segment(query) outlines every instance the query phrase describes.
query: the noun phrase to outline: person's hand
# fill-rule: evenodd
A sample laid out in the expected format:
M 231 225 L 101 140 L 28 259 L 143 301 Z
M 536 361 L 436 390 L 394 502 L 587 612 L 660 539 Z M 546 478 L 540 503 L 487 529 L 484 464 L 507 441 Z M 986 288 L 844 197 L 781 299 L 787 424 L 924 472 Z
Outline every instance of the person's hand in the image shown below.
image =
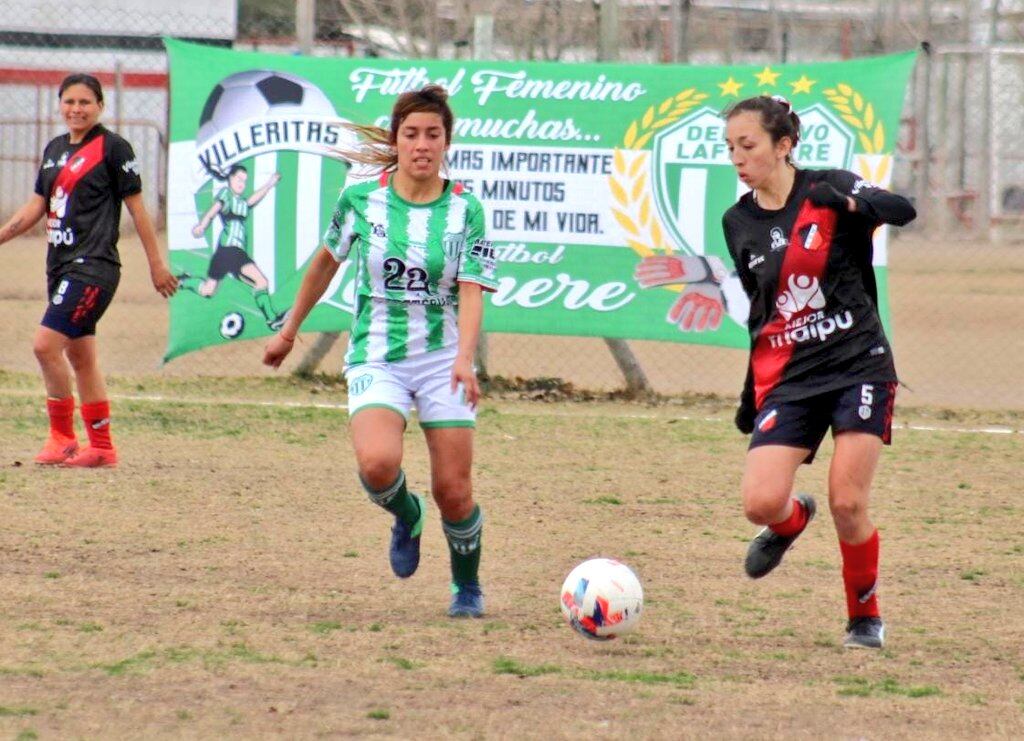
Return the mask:
M 192 235 L 197 238 L 201 238 L 203 235 L 205 230 L 201 224 L 196 224 L 191 231 Z
M 734 421 L 736 428 L 743 434 L 751 434 L 754 429 L 757 412 L 753 405 L 741 400 L 741 402 L 736 411 Z
M 475 409 L 480 397 L 480 388 L 475 369 L 471 359 L 457 357 L 453 366 L 451 376 L 451 391 L 455 393 L 460 383 L 463 387 L 466 401 L 471 409 Z
M 171 297 L 176 291 L 178 287 L 178 279 L 173 275 L 165 264 L 162 263 L 151 268 L 151 280 L 154 287 L 159 294 L 165 298 Z
M 828 208 L 841 213 L 851 212 L 855 210 L 855 204 L 850 196 L 844 194 L 829 183 L 820 180 L 812 186 L 808 193 L 808 197 L 815 206 Z
M 263 363 L 268 366 L 278 369 L 283 361 L 291 351 L 294 345 L 295 337 L 286 337 L 282 332 L 272 336 L 265 347 L 265 351 L 263 359 Z
M 643 258 L 636 268 L 634 278 L 642 288 L 647 288 L 680 283 L 696 283 L 719 280 L 713 271 L 714 267 L 707 258 L 700 256 L 686 256 L 656 255 Z
M 701 283 L 687 286 L 676 301 L 670 308 L 666 320 L 683 332 L 717 330 L 721 325 L 723 316 L 726 310 L 724 295 L 718 285 L 713 283 Z

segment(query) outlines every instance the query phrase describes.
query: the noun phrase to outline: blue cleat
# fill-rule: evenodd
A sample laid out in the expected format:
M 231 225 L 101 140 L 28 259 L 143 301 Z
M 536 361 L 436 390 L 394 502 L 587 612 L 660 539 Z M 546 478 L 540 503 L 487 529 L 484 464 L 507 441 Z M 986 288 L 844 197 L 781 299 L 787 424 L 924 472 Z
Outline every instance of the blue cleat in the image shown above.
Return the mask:
M 391 567 L 396 576 L 403 578 L 408 578 L 416 572 L 420 559 L 420 538 L 425 520 L 426 510 L 425 498 L 416 494 L 410 494 L 418 501 L 420 515 L 415 524 L 411 527 L 405 524 L 399 517 L 395 517 L 395 523 L 393 527 L 389 553 Z
M 484 600 L 481 588 L 478 583 L 472 582 L 464 584 L 452 584 L 452 600 L 448 613 L 448 617 L 469 617 L 478 618 L 484 615 Z

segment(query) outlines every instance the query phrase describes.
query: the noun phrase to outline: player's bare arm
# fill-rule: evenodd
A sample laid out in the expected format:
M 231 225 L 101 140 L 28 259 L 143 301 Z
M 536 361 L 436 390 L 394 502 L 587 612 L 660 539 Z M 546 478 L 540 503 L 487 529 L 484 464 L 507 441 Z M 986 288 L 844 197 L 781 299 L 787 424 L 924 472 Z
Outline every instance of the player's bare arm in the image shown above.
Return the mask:
M 45 199 L 37 194 L 32 195 L 0 230 L 0 245 L 21 234 L 30 228 L 45 214 L 46 206 Z

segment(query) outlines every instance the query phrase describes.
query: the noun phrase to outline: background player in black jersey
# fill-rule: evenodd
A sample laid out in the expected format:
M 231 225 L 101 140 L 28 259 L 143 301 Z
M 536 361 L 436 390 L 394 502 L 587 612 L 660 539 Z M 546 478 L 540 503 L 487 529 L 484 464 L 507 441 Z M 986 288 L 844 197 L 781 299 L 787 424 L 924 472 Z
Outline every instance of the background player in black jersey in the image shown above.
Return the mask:
M 35 459 L 37 463 L 89 467 L 116 465 L 118 458 L 110 436 L 110 409 L 103 376 L 97 361 L 95 328 L 115 293 L 121 275 L 117 246 L 122 201 L 128 208 L 148 259 L 153 286 L 164 298 L 172 295 L 178 285 L 160 252 L 153 224 L 143 204 L 138 163 L 130 143 L 97 123 L 104 107 L 101 83 L 92 75 L 74 74 L 63 79 L 58 91 L 59 107 L 69 132 L 52 140 L 45 148 L 33 195 L 0 230 L 0 245 L 31 228 L 43 215 L 47 215 L 47 272 L 49 303 L 32 343 L 46 386 L 50 429 L 48 440 Z M 72 370 L 78 391 L 89 444 L 79 449 L 73 422 Z
M 790 155 L 799 138 L 800 121 L 786 100 L 761 96 L 739 102 L 726 113 L 726 141 L 739 178 L 751 189 L 722 217 L 726 242 L 751 305 L 748 323 L 751 340 L 750 366 L 736 419 L 740 431 L 752 434 L 742 485 L 745 514 L 750 521 L 766 526 L 749 546 L 744 569 L 755 579 L 769 574 L 815 514 L 815 500 L 806 494 L 792 495 L 798 465 L 810 462 L 829 427 L 836 442 L 829 472 L 829 505 L 840 543 L 849 620 L 844 646 L 880 649 L 885 638 L 876 592 L 879 556 L 879 536 L 868 515 L 869 490 L 883 444 L 890 442 L 892 410 L 897 379 L 892 354 L 879 317 L 872 259 L 872 233 L 882 223 L 904 225 L 916 217 L 912 204 L 843 170 L 810 171 L 794 167 Z

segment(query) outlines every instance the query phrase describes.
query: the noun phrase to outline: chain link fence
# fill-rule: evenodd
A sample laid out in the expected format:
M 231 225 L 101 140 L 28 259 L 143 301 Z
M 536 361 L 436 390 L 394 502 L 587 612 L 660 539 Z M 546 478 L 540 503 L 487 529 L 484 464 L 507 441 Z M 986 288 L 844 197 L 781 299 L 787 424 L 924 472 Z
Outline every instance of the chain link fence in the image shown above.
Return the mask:
M 613 58 L 631 62 L 748 63 L 764 64 L 845 58 L 905 49 L 927 42 L 906 102 L 893 187 L 915 199 L 922 217 L 889 245 L 894 344 L 901 373 L 913 391 L 903 399 L 918 403 L 1024 409 L 1017 368 L 1024 362 L 1021 319 L 1024 246 L 1019 244 L 1024 213 L 1024 156 L 1013 143 L 1024 124 L 1024 1 L 915 0 L 907 3 L 792 0 L 713 1 L 619 0 L 616 44 L 602 33 L 602 3 L 559 0 L 504 2 L 465 0 L 305 0 L 293 3 L 270 0 L 189 0 L 165 5 L 146 0 L 127 10 L 110 0 L 68 5 L 32 0 L 0 0 L 0 218 L 5 219 L 29 196 L 44 143 L 64 130 L 57 111 L 56 86 L 66 73 L 84 70 L 98 75 L 106 91 L 105 123 L 131 141 L 141 161 L 146 205 L 161 224 L 165 214 L 168 102 L 166 57 L 159 37 L 166 34 L 241 49 L 326 56 L 471 57 L 582 62 Z M 580 388 L 614 390 L 624 385 L 621 372 L 601 339 L 490 335 L 486 370 L 494 376 L 559 378 Z M 747 355 L 741 351 L 665 343 L 629 342 L 654 391 L 734 394 L 742 379 Z M 260 375 L 258 347 L 213 348 L 169 364 L 162 374 Z M 0 369 L 34 370 L 28 344 L 34 322 L 26 311 L 25 327 L 0 354 Z M 111 373 L 153 372 L 160 354 L 140 351 L 141 365 L 122 353 L 103 362 Z M 0 274 L 0 304 L 42 300 L 42 258 L 38 258 L 39 296 Z M 166 311 L 158 303 L 123 332 L 129 345 L 132 332 L 166 334 Z M 313 11 L 307 40 L 296 31 L 296 15 Z M 321 368 L 333 372 L 341 363 L 336 349 Z

